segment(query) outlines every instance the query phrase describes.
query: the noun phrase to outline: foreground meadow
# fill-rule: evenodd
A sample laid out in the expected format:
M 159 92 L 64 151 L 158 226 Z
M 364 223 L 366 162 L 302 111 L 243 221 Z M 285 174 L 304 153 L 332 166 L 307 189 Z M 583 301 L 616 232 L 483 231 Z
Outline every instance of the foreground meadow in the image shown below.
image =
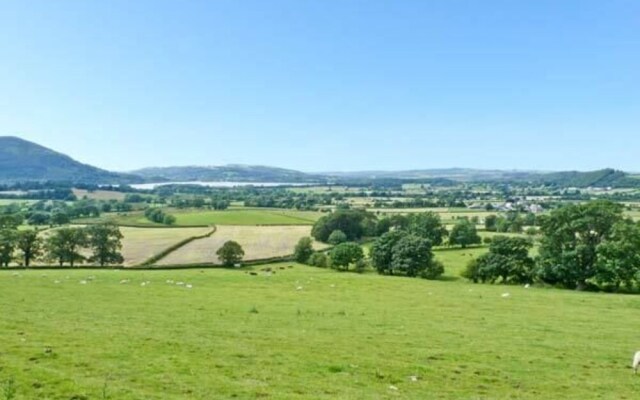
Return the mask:
M 16 392 L 16 399 L 208 399 L 220 398 L 335 399 L 407 398 L 412 399 L 515 399 L 635 399 L 640 389 L 640 378 L 632 374 L 629 364 L 632 352 L 640 347 L 639 297 L 634 296 L 582 293 L 562 290 L 466 284 L 461 281 L 434 281 L 342 273 L 298 265 L 278 264 L 270 266 L 278 273 L 269 275 L 256 266 L 257 276 L 242 270 L 206 269 L 154 271 L 108 270 L 76 270 L 0 271 L 0 385 Z

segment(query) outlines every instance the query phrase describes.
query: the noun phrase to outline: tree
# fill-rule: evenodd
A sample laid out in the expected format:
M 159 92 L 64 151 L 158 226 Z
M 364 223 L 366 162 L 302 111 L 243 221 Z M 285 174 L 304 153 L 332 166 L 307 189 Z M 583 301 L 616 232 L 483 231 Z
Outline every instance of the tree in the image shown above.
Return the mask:
M 331 251 L 330 255 L 333 267 L 337 269 L 345 271 L 349 269 L 349 266 L 356 263 L 364 258 L 364 254 L 362 248 L 357 243 L 349 242 L 345 242 L 334 247 Z
M 29 267 L 31 264 L 31 262 L 41 255 L 42 251 L 42 240 L 39 236 L 37 230 L 26 230 L 24 231 L 19 231 L 17 237 L 17 241 L 16 246 L 20 251 L 22 255 L 22 259 L 25 267 Z
M 326 254 L 321 252 L 314 252 L 309 259 L 309 264 L 316 267 L 325 268 L 329 266 L 329 260 Z
M 595 280 L 601 285 L 612 285 L 616 290 L 623 286 L 630 290 L 640 278 L 640 225 L 630 220 L 625 220 L 619 222 L 614 225 L 608 240 L 598 245 L 597 249 L 596 268 Z
M 245 254 L 245 253 L 240 244 L 234 241 L 226 241 L 223 245 L 216 253 L 218 257 L 225 266 L 233 266 L 236 264 L 241 262 Z
M 447 230 L 441 222 L 440 218 L 436 213 L 430 212 L 412 214 L 408 215 L 408 224 L 407 229 L 410 233 L 429 240 L 432 246 L 440 246 L 447 234 Z
M 87 243 L 87 238 L 86 231 L 82 228 L 60 228 L 53 231 L 50 236 L 46 239 L 45 246 L 46 252 L 49 259 L 54 260 L 61 266 L 68 262 L 72 268 L 76 262 L 84 261 L 85 257 L 79 252 Z
M 608 201 L 601 200 L 587 203 L 567 205 L 553 211 L 549 215 L 539 217 L 539 223 L 542 236 L 539 252 L 539 277 L 545 282 L 579 290 L 583 290 L 589 287 L 591 281 L 596 275 L 598 271 L 597 266 L 598 246 L 602 243 L 611 238 L 615 225 L 623 220 L 622 211 L 622 205 Z
M 330 244 L 335 245 L 346 242 L 347 241 L 347 237 L 345 233 L 340 230 L 334 230 L 328 238 L 327 242 Z
M 434 260 L 431 247 L 431 243 L 428 239 L 400 230 L 394 230 L 383 235 L 375 241 L 370 250 L 370 257 L 373 265 L 380 274 L 396 275 L 400 274 L 413 277 L 419 276 L 431 279 L 436 278 L 444 272 L 443 266 Z
M 0 214 L 0 229 L 15 229 L 22 224 L 24 218 L 23 218 L 22 214 L 16 213 L 10 214 Z
M 70 222 L 70 218 L 68 214 L 64 211 L 60 210 L 57 210 L 52 213 L 50 220 L 51 225 L 62 225 L 67 224 Z
M 529 255 L 529 251 L 532 246 L 532 242 L 526 238 L 503 236 L 496 236 L 491 243 L 488 253 L 483 254 L 468 264 L 463 276 L 475 282 L 488 282 L 493 283 L 500 279 L 501 283 L 531 283 L 534 278 L 534 270 L 535 264 L 533 259 Z
M 163 218 L 162 219 L 162 223 L 166 225 L 171 225 L 175 224 L 176 220 L 176 217 L 172 215 L 168 214 L 164 214 Z
M 391 266 L 393 254 L 393 249 L 396 243 L 407 234 L 405 231 L 399 230 L 393 230 L 384 234 L 375 240 L 370 250 L 370 257 L 374 268 L 381 274 L 393 274 L 392 266 Z
M 465 219 L 463 219 L 458 221 L 451 231 L 449 238 L 449 245 L 459 245 L 463 248 L 465 248 L 469 245 L 481 243 L 481 238 L 477 233 L 476 226 L 472 223 Z
M 408 234 L 401 238 L 393 247 L 392 252 L 391 269 L 394 274 L 403 274 L 410 277 L 414 277 L 418 276 L 432 264 L 433 258 L 433 254 L 431 250 L 431 244 L 429 240 L 412 234 Z
M 28 223 L 31 225 L 47 225 L 51 223 L 51 219 L 49 214 L 45 212 L 35 212 L 30 215 L 28 219 Z
M 496 226 L 498 218 L 496 215 L 492 214 L 485 217 L 484 222 L 486 232 L 487 231 L 492 232 L 496 231 L 497 227 Z
M 313 243 L 311 237 L 304 237 L 299 240 L 294 249 L 294 259 L 299 263 L 308 263 L 309 259 L 313 253 Z
M 311 235 L 317 240 L 326 243 L 332 232 L 336 230 L 340 230 L 346 235 L 347 239 L 351 241 L 360 239 L 369 230 L 375 231 L 376 216 L 369 212 L 362 210 L 354 210 L 346 209 L 344 210 L 338 210 L 328 215 L 323 216 L 314 224 Z
M 120 251 L 122 247 L 122 240 L 123 236 L 118 226 L 111 224 L 100 224 L 96 225 L 92 225 L 87 228 L 88 240 L 88 247 L 92 250 L 92 254 L 88 261 L 92 262 L 96 262 L 102 267 L 108 264 L 121 264 L 124 260 Z
M 0 229 L 0 265 L 3 266 L 8 267 L 9 263 L 13 260 L 16 243 L 17 231 L 12 229 Z

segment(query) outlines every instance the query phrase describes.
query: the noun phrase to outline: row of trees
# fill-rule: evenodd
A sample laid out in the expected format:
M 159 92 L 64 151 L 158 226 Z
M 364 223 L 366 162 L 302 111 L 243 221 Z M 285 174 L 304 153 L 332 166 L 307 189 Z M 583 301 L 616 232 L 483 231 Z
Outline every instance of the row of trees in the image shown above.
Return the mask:
M 150 207 L 145 210 L 144 214 L 146 218 L 150 221 L 157 223 L 168 225 L 173 225 L 176 220 L 175 216 L 164 212 L 161 208 L 155 207 Z
M 50 262 L 54 262 L 61 266 L 67 264 L 72 267 L 77 264 L 85 261 L 103 266 L 123 263 L 123 258 L 120 252 L 122 245 L 121 240 L 123 236 L 117 226 L 108 224 L 100 224 L 82 228 L 62 227 L 43 234 L 35 230 L 19 231 L 15 229 L 6 229 L 0 230 L 0 265 L 7 267 L 11 262 L 16 262 L 26 267 L 31 266 L 33 262 L 40 259 Z
M 567 205 L 553 211 L 548 215 L 539 217 L 541 238 L 538 257 L 532 258 L 529 254 L 533 244 L 529 239 L 514 237 L 495 237 L 491 244 L 489 252 L 479 257 L 468 265 L 464 275 L 475 282 L 529 283 L 537 281 L 566 288 L 577 289 L 633 290 L 640 287 L 640 224 L 624 217 L 622 205 L 608 201 L 595 201 L 587 203 Z

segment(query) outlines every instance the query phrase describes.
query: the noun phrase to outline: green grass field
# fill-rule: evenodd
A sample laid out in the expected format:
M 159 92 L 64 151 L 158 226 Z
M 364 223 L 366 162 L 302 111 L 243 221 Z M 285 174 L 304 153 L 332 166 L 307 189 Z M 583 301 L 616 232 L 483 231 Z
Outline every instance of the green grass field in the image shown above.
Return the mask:
M 208 225 L 212 224 L 221 225 L 311 225 L 322 215 L 321 213 L 289 210 L 273 209 L 233 209 L 235 210 L 213 211 L 175 212 L 176 220 L 176 224 L 185 226 L 194 225 Z
M 176 216 L 175 226 L 198 226 L 221 225 L 311 225 L 324 214 L 317 212 L 263 208 L 234 208 L 222 211 L 197 210 L 191 211 L 169 209 L 165 212 Z M 77 223 L 84 223 L 113 222 L 121 225 L 140 226 L 155 226 L 162 227 L 163 225 L 149 221 L 140 211 L 121 214 L 113 213 L 103 214 L 100 218 L 84 219 L 76 220 Z
M 0 385 L 16 389 L 16 399 L 175 399 L 257 398 L 298 399 L 592 399 L 635 399 L 640 389 L 640 377 L 631 374 L 630 363 L 632 352 L 640 347 L 637 317 L 640 306 L 640 297 L 585 293 L 548 289 L 496 286 L 342 273 L 297 265 L 291 269 L 277 269 L 277 274 L 252 276 L 239 270 L 102 271 L 83 270 L 0 272 Z M 191 289 L 167 281 L 191 284 Z

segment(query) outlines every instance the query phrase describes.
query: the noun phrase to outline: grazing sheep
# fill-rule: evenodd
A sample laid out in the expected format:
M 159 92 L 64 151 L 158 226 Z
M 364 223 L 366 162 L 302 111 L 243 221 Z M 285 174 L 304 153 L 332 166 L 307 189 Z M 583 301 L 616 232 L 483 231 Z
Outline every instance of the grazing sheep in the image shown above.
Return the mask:
M 637 374 L 638 370 L 639 367 L 640 369 L 640 351 L 637 351 L 634 356 L 633 361 L 632 367 L 633 367 L 635 373 Z

